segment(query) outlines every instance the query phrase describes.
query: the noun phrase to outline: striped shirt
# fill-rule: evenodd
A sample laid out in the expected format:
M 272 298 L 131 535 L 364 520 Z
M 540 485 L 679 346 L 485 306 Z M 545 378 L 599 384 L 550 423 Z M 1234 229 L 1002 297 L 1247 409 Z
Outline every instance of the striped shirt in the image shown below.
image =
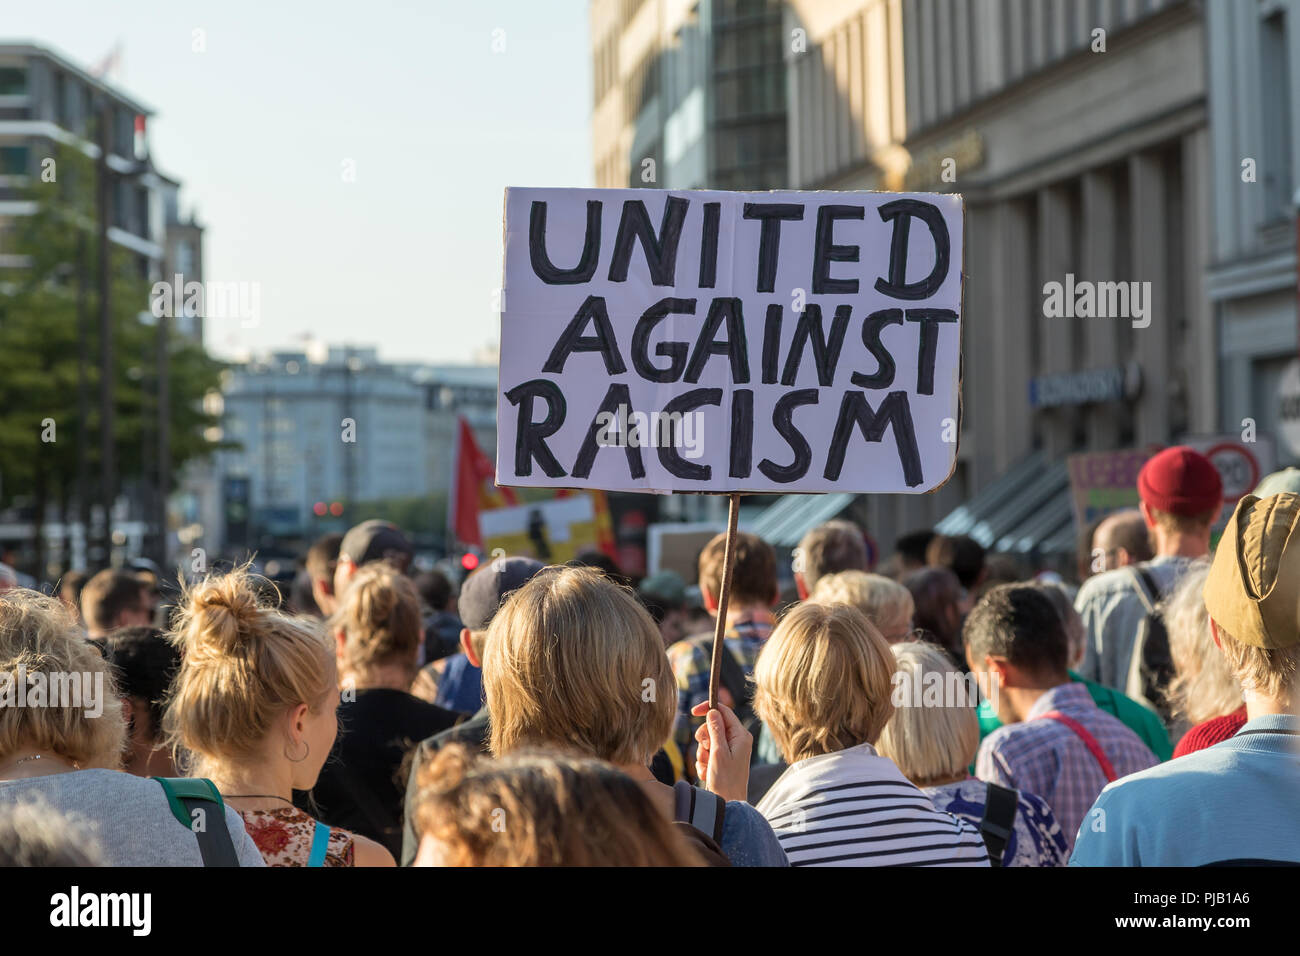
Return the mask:
M 870 744 L 861 745 L 803 760 L 790 766 L 761 800 L 757 808 L 774 828 L 792 866 L 989 866 L 987 851 L 975 826 L 936 809 L 929 797 L 907 780 L 892 761 L 877 754 Z
M 976 759 L 977 778 L 1035 794 L 1048 801 L 1072 850 L 1080 824 L 1108 781 L 1097 759 L 1072 729 L 1053 719 L 1038 719 L 1055 710 L 1081 724 L 1095 739 L 1119 778 L 1155 766 L 1157 758 L 1135 733 L 1115 717 L 1098 708 L 1085 684 L 1066 682 L 1039 696 L 1022 722 L 1002 726 L 983 740 Z

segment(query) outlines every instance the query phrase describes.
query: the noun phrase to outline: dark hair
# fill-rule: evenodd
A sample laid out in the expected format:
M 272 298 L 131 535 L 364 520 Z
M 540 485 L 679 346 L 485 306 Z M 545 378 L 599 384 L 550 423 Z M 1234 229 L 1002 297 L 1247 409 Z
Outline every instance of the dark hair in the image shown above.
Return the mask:
M 946 567 L 928 567 L 912 572 L 902 582 L 912 595 L 915 609 L 913 619 L 914 627 L 925 632 L 959 662 L 962 658 L 962 650 L 958 606 L 961 600 L 961 585 L 956 575 Z
M 446 575 L 435 569 L 421 572 L 415 576 L 414 583 L 424 604 L 433 611 L 445 611 L 454 594 L 453 585 Z
M 310 546 L 305 559 L 305 566 L 312 579 L 323 579 L 330 583 L 331 589 L 343 536 L 339 533 L 329 533 L 320 537 Z
M 975 587 L 984 568 L 985 550 L 978 542 L 968 536 L 949 536 L 937 535 L 926 548 L 926 563 L 933 566 L 947 567 L 954 572 L 964 588 L 969 590 Z
M 85 571 L 71 570 L 62 575 L 59 586 L 59 596 L 66 601 L 73 603 L 79 608 L 80 604 L 81 593 L 89 579 L 89 575 Z
M 1137 512 L 1119 521 L 1113 523 L 1108 536 L 1110 548 L 1124 548 L 1135 562 L 1143 562 L 1151 559 L 1154 555 L 1149 531 L 1140 513 Z
M 926 554 L 931 541 L 937 536 L 933 530 L 926 529 L 909 533 L 898 538 L 895 544 L 895 551 L 904 558 L 916 564 L 922 565 L 926 564 Z
M 84 622 L 89 629 L 107 631 L 113 628 L 120 615 L 124 612 L 143 609 L 145 603 L 143 586 L 133 572 L 121 570 L 105 569 L 94 575 L 84 586 L 81 593 L 81 611 Z
M 569 567 L 589 567 L 600 571 L 613 582 L 622 586 L 631 587 L 632 582 L 630 578 L 624 574 L 615 561 L 602 551 L 594 550 L 588 550 L 582 552 L 565 564 Z
M 154 740 L 162 740 L 162 703 L 181 661 L 180 652 L 158 628 L 138 626 L 115 630 L 106 640 L 108 656 L 115 669 L 122 695 L 140 698 L 148 702 L 152 720 Z
M 1005 584 L 990 589 L 967 616 L 963 631 L 963 638 L 972 659 L 978 661 L 987 656 L 1003 657 L 1013 665 L 1035 675 L 1053 676 L 1066 674 L 1068 662 L 1068 639 L 1063 621 L 1052 601 L 1040 588 L 1031 584 Z
M 303 569 L 296 573 L 290 586 L 288 597 L 288 605 L 294 614 L 321 617 L 322 613 L 315 600 L 310 573 Z

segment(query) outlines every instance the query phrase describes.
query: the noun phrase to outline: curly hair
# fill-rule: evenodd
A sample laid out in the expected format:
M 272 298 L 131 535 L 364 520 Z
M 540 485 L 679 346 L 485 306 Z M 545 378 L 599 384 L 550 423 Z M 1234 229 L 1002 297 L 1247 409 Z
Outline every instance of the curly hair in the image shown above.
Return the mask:
M 648 797 L 638 783 L 605 762 L 545 751 L 525 750 L 494 760 L 476 758 L 461 744 L 442 748 L 420 771 L 416 824 L 423 837 L 434 840 L 442 866 L 700 866 L 704 862 Z

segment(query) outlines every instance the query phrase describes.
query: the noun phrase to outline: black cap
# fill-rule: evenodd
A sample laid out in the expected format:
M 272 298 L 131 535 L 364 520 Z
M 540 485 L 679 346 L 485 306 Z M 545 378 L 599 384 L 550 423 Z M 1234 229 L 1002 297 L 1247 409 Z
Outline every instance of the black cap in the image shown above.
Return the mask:
M 351 528 L 344 537 L 339 547 L 339 559 L 347 559 L 358 566 L 382 559 L 387 559 L 401 570 L 405 570 L 413 554 L 413 548 L 403 532 L 390 522 L 372 519 Z
M 546 566 L 540 562 L 527 557 L 509 557 L 496 559 L 472 573 L 462 586 L 457 607 L 463 625 L 471 631 L 478 631 L 487 628 L 496 612 L 508 596 L 526 583 Z

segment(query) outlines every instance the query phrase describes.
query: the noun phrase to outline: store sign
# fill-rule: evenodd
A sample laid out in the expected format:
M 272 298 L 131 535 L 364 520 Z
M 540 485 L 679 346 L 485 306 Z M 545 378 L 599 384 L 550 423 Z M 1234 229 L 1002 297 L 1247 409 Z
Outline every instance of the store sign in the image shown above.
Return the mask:
M 1141 368 L 1135 361 L 1126 365 L 1036 377 L 1029 382 L 1029 401 L 1032 408 L 1044 408 L 1113 402 L 1135 399 L 1140 393 L 1142 381 Z

